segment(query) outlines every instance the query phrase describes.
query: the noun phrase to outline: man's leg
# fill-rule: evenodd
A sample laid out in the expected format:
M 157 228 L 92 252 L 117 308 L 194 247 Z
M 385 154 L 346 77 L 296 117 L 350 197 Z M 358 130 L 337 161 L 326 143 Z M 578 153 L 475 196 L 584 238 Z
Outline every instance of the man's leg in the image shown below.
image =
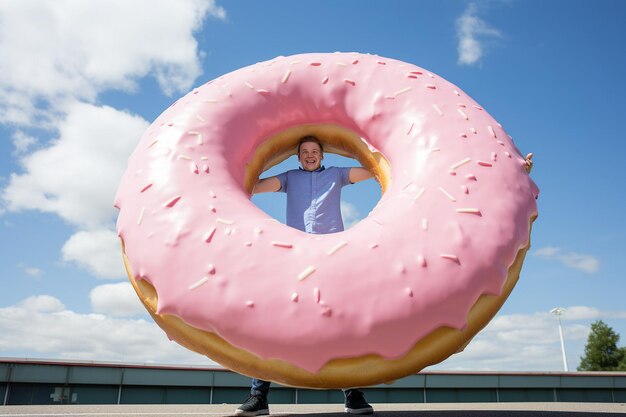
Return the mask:
M 236 410 L 237 415 L 246 417 L 249 416 L 269 415 L 269 408 L 267 398 L 270 387 L 270 382 L 257 379 L 253 379 L 249 398 L 240 406 Z
M 344 389 L 345 401 L 345 412 L 351 414 L 356 414 L 360 415 L 373 413 L 373 409 L 370 404 L 366 401 L 362 392 L 357 389 Z

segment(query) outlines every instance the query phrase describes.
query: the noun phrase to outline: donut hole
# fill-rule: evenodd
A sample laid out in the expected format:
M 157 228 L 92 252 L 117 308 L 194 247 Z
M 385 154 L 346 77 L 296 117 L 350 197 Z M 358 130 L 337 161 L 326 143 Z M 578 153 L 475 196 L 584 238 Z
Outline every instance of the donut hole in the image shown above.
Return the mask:
M 369 146 L 366 141 L 353 131 L 337 125 L 325 124 L 321 125 L 301 125 L 284 130 L 262 142 L 255 150 L 254 154 L 247 164 L 244 180 L 244 188 L 250 193 L 260 176 L 267 177 L 300 167 L 296 153 L 298 144 L 301 138 L 308 135 L 316 136 L 322 142 L 324 149 L 323 165 L 349 167 L 361 165 L 372 172 L 378 184 L 373 181 L 366 181 L 344 188 L 342 192 L 342 216 L 347 229 L 368 213 L 378 202 L 391 181 L 389 163 L 383 155 Z M 260 208 L 274 218 L 284 223 L 286 196 L 282 193 L 255 194 L 251 200 Z

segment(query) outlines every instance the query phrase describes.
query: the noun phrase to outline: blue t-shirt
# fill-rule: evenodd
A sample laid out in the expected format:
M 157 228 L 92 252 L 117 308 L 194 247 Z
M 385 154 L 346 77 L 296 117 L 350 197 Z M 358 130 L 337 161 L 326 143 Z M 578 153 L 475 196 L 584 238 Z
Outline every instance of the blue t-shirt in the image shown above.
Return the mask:
M 322 166 L 317 171 L 307 171 L 300 168 L 285 172 L 276 176 L 282 185 L 279 191 L 287 193 L 287 213 L 286 224 L 307 233 L 322 234 L 339 232 L 344 230 L 340 207 L 341 197 L 341 188 L 350 183 L 349 177 L 350 167 L 332 167 L 326 169 Z

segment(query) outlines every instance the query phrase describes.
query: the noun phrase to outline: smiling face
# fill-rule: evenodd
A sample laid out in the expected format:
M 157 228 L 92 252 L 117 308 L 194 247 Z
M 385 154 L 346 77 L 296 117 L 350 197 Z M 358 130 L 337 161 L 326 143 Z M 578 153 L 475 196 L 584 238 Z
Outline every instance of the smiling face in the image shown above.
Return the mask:
M 304 170 L 309 171 L 313 171 L 317 170 L 320 166 L 323 158 L 323 152 L 321 148 L 318 143 L 312 142 L 301 142 L 298 158 L 301 165 Z

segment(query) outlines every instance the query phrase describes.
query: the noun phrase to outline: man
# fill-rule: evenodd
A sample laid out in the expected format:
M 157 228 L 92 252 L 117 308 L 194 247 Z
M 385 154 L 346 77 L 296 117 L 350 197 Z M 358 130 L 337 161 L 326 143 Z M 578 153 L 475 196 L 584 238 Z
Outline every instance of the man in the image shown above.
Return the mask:
M 253 194 L 279 191 L 287 193 L 287 225 L 308 233 L 317 234 L 336 233 L 344 230 L 340 209 L 341 187 L 368 179 L 373 176 L 368 170 L 362 167 L 341 168 L 335 167 L 326 168 L 321 165 L 323 158 L 323 146 L 316 136 L 305 136 L 299 141 L 297 153 L 301 168 L 259 180 L 253 190 Z M 253 379 L 250 397 L 236 410 L 236 414 L 242 416 L 255 416 L 270 414 L 267 399 L 271 382 Z M 373 414 L 373 409 L 366 401 L 361 391 L 354 389 L 345 389 L 345 412 L 353 414 Z

